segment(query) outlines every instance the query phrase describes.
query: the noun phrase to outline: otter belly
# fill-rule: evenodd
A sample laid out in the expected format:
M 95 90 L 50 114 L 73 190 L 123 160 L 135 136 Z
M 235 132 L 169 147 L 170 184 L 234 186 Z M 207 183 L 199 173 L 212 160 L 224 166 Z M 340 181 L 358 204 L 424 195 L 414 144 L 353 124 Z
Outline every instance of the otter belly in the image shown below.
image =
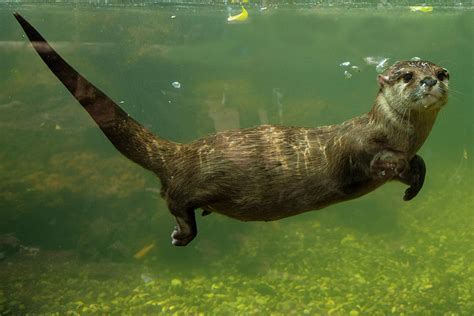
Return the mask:
M 243 221 L 272 221 L 300 214 L 306 212 L 320 209 L 345 199 L 339 192 L 328 192 L 316 196 L 307 191 L 305 194 L 289 196 L 274 196 L 268 199 L 254 199 L 247 197 L 240 200 L 229 200 L 211 204 L 203 208 L 204 210 L 221 214 L 236 219 Z
M 353 184 L 349 191 L 346 186 L 335 185 L 335 181 L 328 181 L 321 185 L 288 186 L 279 190 L 274 188 L 270 188 L 263 194 L 256 195 L 252 194 L 228 197 L 220 202 L 207 205 L 201 208 L 207 211 L 221 214 L 236 219 L 243 221 L 273 221 L 307 212 L 321 209 L 336 203 L 351 200 L 367 194 L 382 185 L 386 181 L 373 180 L 369 180 L 360 184 Z

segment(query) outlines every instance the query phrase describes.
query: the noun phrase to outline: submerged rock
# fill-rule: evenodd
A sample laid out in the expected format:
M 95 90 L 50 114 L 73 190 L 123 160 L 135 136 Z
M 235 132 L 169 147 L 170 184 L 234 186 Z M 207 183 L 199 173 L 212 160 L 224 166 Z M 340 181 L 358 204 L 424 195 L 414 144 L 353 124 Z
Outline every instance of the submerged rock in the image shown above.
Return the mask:
M 21 244 L 20 249 L 21 253 L 27 256 L 34 257 L 38 255 L 40 251 L 40 248 L 38 247 L 32 247 L 22 246 Z
M 14 234 L 10 233 L 8 234 L 4 234 L 0 235 L 0 260 L 2 260 L 9 256 L 19 251 L 20 247 L 20 241 Z

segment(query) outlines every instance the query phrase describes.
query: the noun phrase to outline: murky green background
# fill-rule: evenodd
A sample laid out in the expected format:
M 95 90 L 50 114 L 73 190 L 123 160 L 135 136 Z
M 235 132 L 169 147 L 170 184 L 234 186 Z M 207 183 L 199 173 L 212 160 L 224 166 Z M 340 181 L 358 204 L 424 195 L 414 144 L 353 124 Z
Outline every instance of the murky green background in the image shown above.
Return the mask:
M 246 23 L 228 24 L 226 7 L 108 7 L 24 5 L 0 7 L 0 234 L 13 233 L 25 248 L 0 260 L 0 314 L 51 313 L 159 313 L 185 315 L 198 313 L 224 315 L 244 314 L 427 315 L 474 315 L 474 220 L 473 141 L 474 15 L 471 9 L 436 9 L 431 13 L 413 13 L 406 7 L 386 9 L 303 8 L 251 7 Z M 422 192 L 411 202 L 401 201 L 405 186 L 394 182 L 360 199 L 280 221 L 268 223 L 241 223 L 217 214 L 198 218 L 198 236 L 187 248 L 172 247 L 169 236 L 175 223 L 159 194 L 159 179 L 119 154 L 37 56 L 11 14 L 15 9 L 26 17 L 76 69 L 123 106 L 126 111 L 158 135 L 179 142 L 187 142 L 216 131 L 265 123 L 302 126 L 316 126 L 340 122 L 370 110 L 377 90 L 375 66 L 365 65 L 364 56 L 387 56 L 391 62 L 418 57 L 436 62 L 451 71 L 451 99 L 439 116 L 432 133 L 420 152 L 427 165 L 427 178 Z M 339 64 L 347 60 L 360 68 L 347 80 Z M 154 248 L 139 260 L 132 258 L 137 251 L 154 242 Z M 171 84 L 176 81 L 182 85 L 178 90 Z

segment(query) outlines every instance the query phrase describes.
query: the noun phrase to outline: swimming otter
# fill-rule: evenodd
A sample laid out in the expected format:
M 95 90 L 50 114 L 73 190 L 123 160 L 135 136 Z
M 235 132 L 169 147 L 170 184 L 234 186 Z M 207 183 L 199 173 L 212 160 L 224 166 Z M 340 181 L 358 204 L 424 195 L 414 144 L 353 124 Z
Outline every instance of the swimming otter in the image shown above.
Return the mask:
M 200 208 L 204 210 L 203 215 L 213 212 L 246 221 L 271 221 L 322 208 L 335 203 L 360 197 L 393 179 L 409 185 L 403 200 L 411 200 L 421 190 L 425 175 L 424 160 L 416 154 L 428 135 L 439 111 L 447 101 L 449 75 L 447 70 L 427 61 L 405 61 L 397 63 L 378 76 L 379 88 L 375 103 L 370 112 L 337 125 L 312 128 L 288 127 L 265 125 L 246 129 L 223 132 L 205 137 L 188 144 L 179 144 L 157 137 L 133 119 L 106 95 L 88 81 L 62 59 L 46 41 L 24 18 L 15 13 L 16 18 L 23 28 L 36 51 L 51 70 L 88 112 L 115 147 L 126 157 L 156 174 L 162 182 L 161 194 L 178 223 L 172 234 L 172 243 L 177 246 L 187 245 L 197 234 L 194 210 Z

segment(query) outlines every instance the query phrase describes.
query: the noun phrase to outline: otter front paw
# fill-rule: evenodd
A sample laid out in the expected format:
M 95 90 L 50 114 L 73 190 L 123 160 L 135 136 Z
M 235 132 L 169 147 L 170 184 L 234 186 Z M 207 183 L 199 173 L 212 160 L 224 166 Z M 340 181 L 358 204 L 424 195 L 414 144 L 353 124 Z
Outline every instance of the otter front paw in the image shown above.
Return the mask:
M 407 172 L 403 173 L 401 177 L 401 181 L 411 186 L 405 191 L 405 193 L 403 198 L 406 202 L 412 199 L 418 194 L 422 187 L 424 182 L 426 172 L 426 168 L 425 164 L 423 160 L 420 156 L 416 155 L 410 162 L 410 166 Z
M 421 189 L 421 187 L 418 188 L 410 186 L 409 188 L 405 190 L 405 193 L 403 199 L 405 201 L 409 201 L 415 197 Z
M 370 164 L 370 171 L 373 177 L 381 179 L 389 180 L 400 175 L 406 170 L 407 166 L 407 162 L 403 155 L 389 151 L 382 151 L 375 155 Z

